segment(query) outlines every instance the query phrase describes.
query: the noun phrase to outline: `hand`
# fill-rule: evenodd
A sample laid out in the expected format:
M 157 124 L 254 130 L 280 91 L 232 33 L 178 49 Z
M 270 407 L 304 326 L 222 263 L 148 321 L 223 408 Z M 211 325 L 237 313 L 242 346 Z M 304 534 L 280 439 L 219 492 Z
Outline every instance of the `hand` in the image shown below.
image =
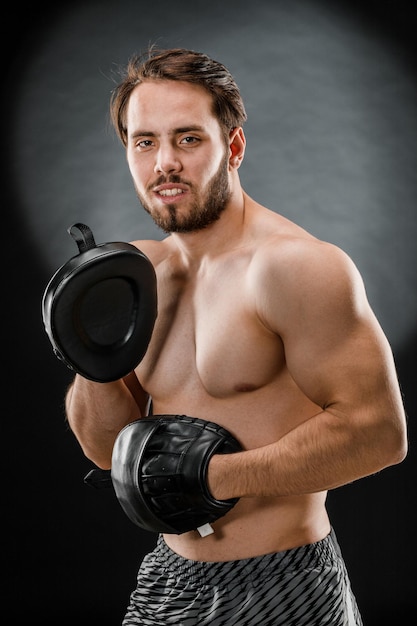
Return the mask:
M 124 511 L 135 524 L 146 530 L 178 534 L 197 529 L 222 517 L 237 503 L 238 498 L 223 500 L 216 499 L 210 492 L 207 483 L 207 468 L 212 457 L 240 451 L 242 447 L 228 431 L 215 423 L 182 415 L 161 415 L 140 419 L 127 425 L 119 434 L 114 444 L 111 475 L 116 494 Z

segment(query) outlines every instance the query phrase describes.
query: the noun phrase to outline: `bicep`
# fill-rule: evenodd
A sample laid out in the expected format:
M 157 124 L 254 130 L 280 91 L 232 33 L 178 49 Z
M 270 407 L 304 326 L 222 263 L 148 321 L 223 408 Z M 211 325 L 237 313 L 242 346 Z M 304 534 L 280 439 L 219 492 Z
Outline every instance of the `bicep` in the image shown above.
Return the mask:
M 284 343 L 287 367 L 294 380 L 306 396 L 323 408 L 339 405 L 341 409 L 366 404 L 374 400 L 382 389 L 382 383 L 386 382 L 391 360 L 388 345 L 372 314 L 357 316 L 353 311 L 349 312 L 344 311 L 342 318 L 336 316 L 331 320 L 324 316 L 317 325 L 310 324 L 308 328 L 300 324 L 298 330 L 290 330 Z M 328 306 L 331 314 L 332 307 Z
M 276 315 L 276 331 L 281 337 L 285 348 L 286 364 L 295 382 L 306 396 L 319 406 L 326 408 L 330 406 L 337 407 L 344 413 L 374 402 L 390 374 L 392 367 L 390 348 L 369 304 L 360 274 L 350 259 L 340 250 L 332 246 L 324 246 L 320 253 L 295 266 L 295 275 L 290 284 L 283 283 L 285 298 L 272 302 L 271 319 Z

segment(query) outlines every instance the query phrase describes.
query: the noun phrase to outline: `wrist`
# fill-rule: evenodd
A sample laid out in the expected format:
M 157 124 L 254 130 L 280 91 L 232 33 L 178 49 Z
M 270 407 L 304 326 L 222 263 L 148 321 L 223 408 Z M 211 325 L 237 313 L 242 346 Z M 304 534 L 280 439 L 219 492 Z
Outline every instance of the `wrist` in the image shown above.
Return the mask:
M 207 474 L 207 485 L 210 493 L 214 499 L 222 501 L 223 500 L 227 500 L 235 497 L 231 490 L 232 481 L 230 479 L 230 460 L 233 455 L 217 454 L 211 457 L 208 467 Z

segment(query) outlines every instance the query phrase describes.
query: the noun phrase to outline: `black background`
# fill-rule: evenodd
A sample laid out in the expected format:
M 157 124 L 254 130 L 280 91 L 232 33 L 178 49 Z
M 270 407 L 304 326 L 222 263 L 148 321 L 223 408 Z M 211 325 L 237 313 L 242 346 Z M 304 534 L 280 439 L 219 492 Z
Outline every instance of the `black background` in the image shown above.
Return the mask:
M 12 623 L 73 624 L 119 625 L 142 557 L 155 544 L 155 537 L 131 525 L 111 491 L 97 492 L 83 485 L 83 476 L 92 467 L 64 423 L 63 396 L 72 374 L 54 357 L 41 323 L 40 303 L 43 290 L 52 273 L 73 251 L 65 229 L 80 216 L 59 212 L 59 207 L 68 203 L 68 192 L 51 194 L 41 214 L 37 211 L 35 188 L 30 188 L 31 177 L 47 189 L 62 166 L 46 167 L 40 154 L 26 152 L 47 132 L 47 128 L 33 127 L 18 133 L 33 104 L 28 96 L 37 88 L 28 69 L 56 28 L 86 3 L 75 3 L 54 8 L 21 9 L 15 19 L 3 22 L 3 36 L 13 34 L 11 45 L 3 50 L 3 235 L 2 239 L 3 321 L 3 467 L 2 478 L 6 588 L 3 597 L 3 613 L 13 614 Z M 377 311 L 392 334 L 394 352 L 409 418 L 410 454 L 400 466 L 330 493 L 327 505 L 343 551 L 366 626 L 405 624 L 416 605 L 416 588 L 413 567 L 417 556 L 414 512 L 416 488 L 414 444 L 416 323 L 408 320 L 397 341 L 395 316 L 409 305 L 394 295 L 398 268 L 392 260 L 392 274 L 385 290 L 394 292 L 388 307 L 370 287 Z M 376 34 L 400 57 L 411 83 L 415 77 L 415 60 L 412 47 L 416 24 L 414 9 L 403 2 L 366 2 L 359 5 L 342 3 L 372 39 Z M 205 7 L 203 15 L 214 15 L 226 38 L 232 33 L 241 4 L 224 2 Z M 209 37 L 204 20 L 185 1 L 169 10 L 183 14 L 185 27 L 181 45 L 197 48 L 198 35 L 189 25 L 192 20 Z M 407 211 L 408 229 L 415 233 L 415 134 L 409 135 L 410 173 L 404 180 L 410 187 Z M 401 262 L 407 264 L 405 291 L 415 303 L 415 251 L 411 247 Z M 115 237 L 112 222 L 104 217 L 99 229 L 103 239 L 129 238 L 128 220 Z M 380 276 L 378 262 L 358 255 L 360 268 L 371 283 Z M 101 4 L 122 13 L 125 5 L 148 17 L 151 9 L 144 3 L 105 3 Z M 162 3 L 155 19 L 162 34 L 170 31 L 168 4 Z M 71 71 L 67 57 L 54 58 L 54 72 Z M 124 169 L 123 154 L 116 142 L 107 138 L 109 152 L 114 152 Z M 252 45 L 255 55 L 262 43 L 262 36 L 238 44 L 242 46 Z M 247 172 L 249 194 L 258 197 L 254 176 Z M 47 121 L 59 125 L 60 111 L 50 110 Z M 123 30 L 116 22 L 112 40 L 123 40 Z M 399 218 L 398 207 L 388 207 L 393 224 Z M 68 189 L 79 194 L 76 171 Z M 333 241 L 340 237 L 340 221 L 335 220 Z M 256 116 L 256 94 L 249 94 L 253 102 L 249 115 Z M 127 59 L 123 45 L 119 43 L 121 62 Z M 100 172 L 106 176 L 107 161 L 102 160 Z M 314 212 L 311 218 L 320 236 L 321 221 L 314 222 Z M 103 128 L 108 101 L 103 102 Z M 43 96 L 47 111 L 49 96 L 46 91 Z M 351 231 L 347 230 L 342 243 L 348 242 Z M 217 56 L 227 64 L 220 47 Z M 187 42 L 188 27 L 192 33 L 190 46 Z M 148 37 L 142 36 L 141 46 L 148 44 Z M 136 208 L 135 219 L 144 219 Z M 77 132 L 77 122 L 68 132 Z M 112 61 L 110 50 L 107 60 L 109 67 Z M 171 41 L 168 34 L 162 44 Z

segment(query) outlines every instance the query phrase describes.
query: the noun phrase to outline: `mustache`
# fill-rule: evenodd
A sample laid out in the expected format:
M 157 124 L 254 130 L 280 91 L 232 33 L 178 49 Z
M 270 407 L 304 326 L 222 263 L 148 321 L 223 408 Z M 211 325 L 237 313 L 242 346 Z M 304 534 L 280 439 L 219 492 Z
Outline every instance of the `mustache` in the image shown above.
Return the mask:
M 174 184 L 185 184 L 191 187 L 191 183 L 181 179 L 181 177 L 177 174 L 170 174 L 172 175 L 165 176 L 161 176 L 155 181 L 154 181 L 150 187 L 151 190 L 152 188 L 160 185 L 169 183 Z

